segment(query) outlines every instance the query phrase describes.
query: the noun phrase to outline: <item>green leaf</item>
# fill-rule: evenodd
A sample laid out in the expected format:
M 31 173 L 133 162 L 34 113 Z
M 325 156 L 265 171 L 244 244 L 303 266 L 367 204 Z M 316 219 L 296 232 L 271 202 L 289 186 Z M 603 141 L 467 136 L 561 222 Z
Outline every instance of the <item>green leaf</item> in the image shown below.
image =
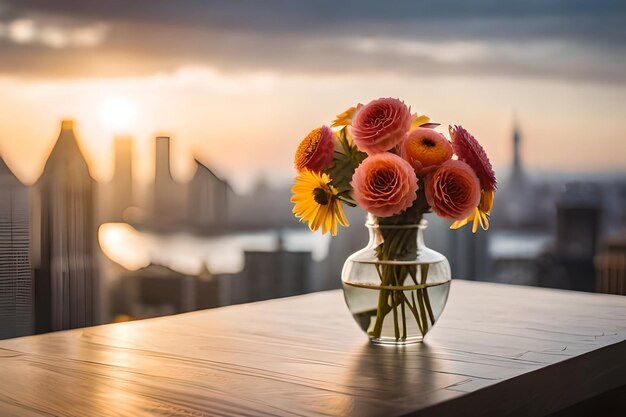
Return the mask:
M 350 184 L 353 175 L 356 169 L 367 156 L 364 152 L 359 151 L 355 145 L 349 142 L 347 135 L 345 126 L 340 132 L 339 140 L 342 151 L 336 150 L 333 156 L 333 160 L 330 166 L 325 172 L 332 178 L 331 184 L 341 193 L 347 192 L 349 193 L 353 190 Z

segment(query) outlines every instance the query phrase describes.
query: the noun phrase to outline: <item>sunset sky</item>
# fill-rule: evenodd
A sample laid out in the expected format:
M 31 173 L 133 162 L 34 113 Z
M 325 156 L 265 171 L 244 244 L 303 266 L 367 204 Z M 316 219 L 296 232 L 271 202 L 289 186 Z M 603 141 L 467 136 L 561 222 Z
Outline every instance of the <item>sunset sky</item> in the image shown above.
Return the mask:
M 496 167 L 506 167 L 510 159 L 510 141 L 513 119 L 517 120 L 524 138 L 523 155 L 529 169 L 574 172 L 626 172 L 626 135 L 622 124 L 626 116 L 626 3 L 617 1 L 476 1 L 401 2 L 355 1 L 188 1 L 146 0 L 138 1 L 0 0 L 0 154 L 23 182 L 35 182 L 57 135 L 61 118 L 75 118 L 80 142 L 96 179 L 107 180 L 112 174 L 112 139 L 115 134 L 131 134 L 136 140 L 136 173 L 141 181 L 149 181 L 152 170 L 152 139 L 157 133 L 173 136 L 174 174 L 182 180 L 192 175 L 191 155 L 212 166 L 242 190 L 262 177 L 278 183 L 293 176 L 292 155 L 299 140 L 313 127 L 332 121 L 334 115 L 354 104 L 385 96 L 401 97 L 419 113 L 425 113 L 444 125 L 461 124 L 474 133 L 488 151 Z

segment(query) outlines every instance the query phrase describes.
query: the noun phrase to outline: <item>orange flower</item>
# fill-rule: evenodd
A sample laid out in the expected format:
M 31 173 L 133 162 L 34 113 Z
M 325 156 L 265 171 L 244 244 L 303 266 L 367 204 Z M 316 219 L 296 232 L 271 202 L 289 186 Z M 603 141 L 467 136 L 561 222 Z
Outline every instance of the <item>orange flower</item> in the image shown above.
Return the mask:
M 335 136 L 331 129 L 326 126 L 322 126 L 313 130 L 302 140 L 297 149 L 294 162 L 295 167 L 299 172 L 305 169 L 308 169 L 315 172 L 319 172 L 329 166 L 333 158 L 335 143 Z
M 432 129 L 419 127 L 409 133 L 400 146 L 400 155 L 411 164 L 419 176 L 430 168 L 433 168 L 452 158 L 453 151 L 450 142 L 441 134 Z

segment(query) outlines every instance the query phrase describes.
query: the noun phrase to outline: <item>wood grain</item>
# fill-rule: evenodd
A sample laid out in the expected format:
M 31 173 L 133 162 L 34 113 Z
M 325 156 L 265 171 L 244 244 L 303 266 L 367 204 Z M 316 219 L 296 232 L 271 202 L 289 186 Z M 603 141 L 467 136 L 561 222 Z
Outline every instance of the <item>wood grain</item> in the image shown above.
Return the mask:
M 290 415 L 307 416 L 330 415 L 376 416 L 417 415 L 544 415 L 626 384 L 626 301 L 625 297 L 461 281 L 455 279 L 443 317 L 423 344 L 399 348 L 370 345 L 346 309 L 339 290 L 191 313 L 181 315 L 0 341 L 0 416 L 18 416 L 171 416 L 235 415 L 240 416 Z

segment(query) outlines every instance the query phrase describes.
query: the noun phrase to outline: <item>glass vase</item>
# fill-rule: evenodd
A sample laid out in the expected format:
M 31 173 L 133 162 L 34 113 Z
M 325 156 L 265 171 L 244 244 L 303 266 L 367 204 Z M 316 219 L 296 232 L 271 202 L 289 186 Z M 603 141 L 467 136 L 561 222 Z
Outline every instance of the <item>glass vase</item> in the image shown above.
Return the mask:
M 346 304 L 359 326 L 366 332 L 373 343 L 399 345 L 420 342 L 436 322 L 443 310 L 447 300 L 450 286 L 451 274 L 449 263 L 445 256 L 427 247 L 424 243 L 424 232 L 427 227 L 427 221 L 423 219 L 411 224 L 383 224 L 374 216 L 370 214 L 366 223 L 369 233 L 369 241 L 366 247 L 349 256 L 344 265 L 342 273 L 342 282 Z

